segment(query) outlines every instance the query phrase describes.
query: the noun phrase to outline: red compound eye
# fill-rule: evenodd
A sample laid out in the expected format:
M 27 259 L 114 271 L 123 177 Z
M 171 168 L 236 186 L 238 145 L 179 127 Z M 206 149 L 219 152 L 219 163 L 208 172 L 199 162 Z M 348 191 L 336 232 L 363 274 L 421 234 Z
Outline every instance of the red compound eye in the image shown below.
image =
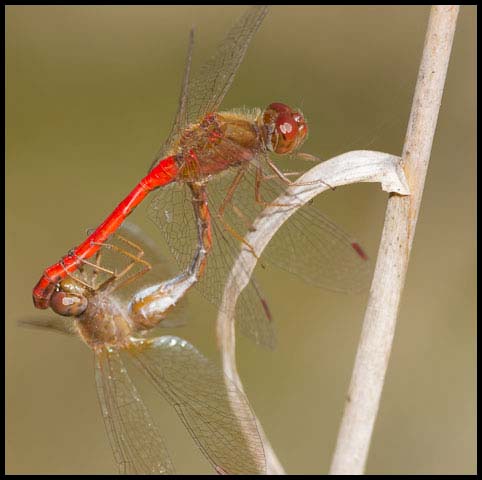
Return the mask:
M 266 140 L 268 148 L 279 154 L 285 154 L 291 152 L 301 145 L 305 138 L 307 133 L 307 126 L 303 116 L 300 112 L 294 111 L 286 105 L 281 103 L 273 103 L 268 106 L 263 115 L 263 121 L 269 132 Z

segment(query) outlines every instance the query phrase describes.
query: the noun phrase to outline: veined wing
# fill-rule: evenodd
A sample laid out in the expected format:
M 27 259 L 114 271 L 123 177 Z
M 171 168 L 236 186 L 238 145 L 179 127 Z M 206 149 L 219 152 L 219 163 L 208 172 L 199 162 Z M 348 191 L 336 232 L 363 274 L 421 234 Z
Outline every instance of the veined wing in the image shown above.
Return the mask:
M 221 369 L 214 365 L 186 341 L 174 336 L 162 336 L 142 342 L 137 351 L 132 351 L 134 361 L 153 383 L 156 388 L 174 408 L 202 452 L 218 472 L 233 474 L 265 473 L 266 466 L 263 446 L 258 432 L 256 420 L 246 398 L 224 375 Z
M 194 32 L 191 30 L 190 34 L 187 58 L 178 109 L 170 134 L 156 155 L 150 170 L 162 160 L 188 124 L 196 121 L 203 117 L 206 113 L 215 111 L 219 106 L 233 81 L 237 70 L 243 59 L 250 42 L 268 11 L 268 6 L 252 6 L 239 18 L 230 30 L 223 42 L 219 45 L 215 54 L 202 66 L 191 82 L 190 77 L 192 58 Z
M 212 249 L 208 254 L 206 267 L 196 286 L 199 292 L 210 302 L 218 308 L 221 304 L 224 287 L 229 273 L 240 251 L 241 245 L 240 239 L 246 233 L 246 226 L 239 223 L 239 216 L 232 216 L 232 210 L 227 211 L 226 222 L 240 233 L 240 237 L 233 236 L 218 219 L 215 214 L 219 209 L 225 194 L 237 173 L 237 169 L 231 169 L 218 176 L 207 184 L 209 209 L 211 213 Z M 150 205 L 147 216 L 163 231 L 167 243 L 181 270 L 188 268 L 198 248 L 198 239 L 191 192 L 185 183 L 176 183 L 160 190 Z M 257 343 L 268 348 L 273 348 L 275 344 L 275 332 L 267 310 L 266 303 L 252 279 L 246 287 L 239 299 L 236 308 L 236 316 L 240 330 Z
M 309 284 L 331 291 L 346 293 L 354 293 L 366 290 L 369 283 L 370 263 L 358 241 L 327 217 L 314 204 L 306 204 L 288 219 L 270 241 L 262 255 L 262 260 L 277 266 L 297 276 Z M 286 185 L 276 177 L 271 180 L 262 182 L 261 193 L 263 199 L 271 202 L 286 190 Z M 251 215 L 255 214 L 257 210 L 253 210 Z
M 98 396 L 106 429 L 116 462 L 121 474 L 169 474 L 175 472 L 162 438 L 147 409 L 131 380 L 117 351 L 110 352 L 104 349 L 99 353 L 95 355 L 95 374 Z
M 295 274 L 311 284 L 335 291 L 353 292 L 362 290 L 368 283 L 369 266 L 356 241 L 325 216 L 314 205 L 306 205 L 288 219 L 278 233 L 273 237 L 261 259 L 263 265 L 268 261 Z M 260 195 L 265 202 L 272 202 L 286 190 L 286 185 L 268 168 L 261 153 L 255 161 L 248 163 L 242 179 L 227 203 L 226 198 L 240 167 L 229 170 L 215 176 L 207 182 L 208 201 L 212 220 L 213 247 L 207 258 L 207 266 L 197 285 L 202 295 L 219 308 L 228 275 L 243 245 L 243 238 L 266 205 L 256 201 L 256 169 L 261 167 L 264 177 L 270 177 L 261 182 Z M 188 187 L 184 185 L 173 185 L 159 192 L 150 207 L 149 216 L 162 230 L 169 246 L 181 268 L 187 268 L 197 248 L 196 225 Z M 243 333 L 254 339 L 258 343 L 271 348 L 274 344 L 274 331 L 266 308 L 266 304 L 254 282 L 250 282 L 239 299 L 236 312 L 237 321 Z M 212 146 L 212 157 L 223 155 L 237 158 L 246 153 L 238 145 L 225 139 Z M 221 219 L 218 214 L 222 207 L 225 211 Z
M 219 45 L 214 55 L 204 64 L 190 82 L 187 109 L 189 123 L 196 121 L 208 113 L 214 112 L 219 106 L 230 87 L 247 50 L 249 44 L 268 11 L 268 6 L 251 6 L 236 22 L 231 28 L 223 42 Z
M 261 258 L 261 264 L 272 263 L 298 276 L 310 284 L 333 291 L 344 292 L 357 292 L 367 288 L 369 276 L 369 263 L 358 242 L 318 210 L 314 205 L 308 204 L 301 208 L 289 218 L 269 242 Z M 276 176 L 266 163 L 262 152 L 255 161 L 250 163 L 229 202 L 224 201 L 229 187 L 221 185 L 214 179 L 208 183 L 209 199 L 213 223 L 217 222 L 219 230 L 226 223 L 244 238 L 245 234 L 251 229 L 255 220 L 263 211 L 267 203 L 273 202 L 286 191 L 287 185 Z M 260 169 L 264 179 L 259 183 L 258 194 L 260 198 L 256 200 L 257 170 Z M 224 208 L 223 222 L 219 221 L 216 214 L 222 204 Z M 222 151 L 229 150 L 225 144 Z M 238 148 L 232 144 L 231 149 Z M 213 248 L 212 256 L 216 255 Z
M 156 155 L 150 167 L 149 172 L 153 168 L 163 159 L 164 159 L 167 153 L 178 139 L 183 130 L 187 124 L 187 106 L 191 65 L 192 61 L 192 56 L 194 41 L 194 31 L 191 29 L 189 38 L 188 51 L 179 101 L 175 119 L 171 128 L 171 130 L 167 138 Z

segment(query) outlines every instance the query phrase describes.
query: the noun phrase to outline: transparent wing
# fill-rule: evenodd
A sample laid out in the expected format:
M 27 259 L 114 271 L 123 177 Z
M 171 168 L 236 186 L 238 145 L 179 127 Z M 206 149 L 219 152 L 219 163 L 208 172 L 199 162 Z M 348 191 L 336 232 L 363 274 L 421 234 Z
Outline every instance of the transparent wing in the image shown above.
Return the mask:
M 29 328 L 40 329 L 53 332 L 60 333 L 71 336 L 76 336 L 77 332 L 73 322 L 72 322 L 71 318 L 57 316 L 53 317 L 42 318 L 38 317 L 28 318 L 28 317 L 17 320 L 17 325 L 22 327 Z
M 99 353 L 95 355 L 95 374 L 98 396 L 106 429 L 116 462 L 117 462 L 120 474 L 166 474 L 173 473 L 174 469 L 160 433 L 130 378 L 117 351 L 108 352 L 106 348 Z
M 132 350 L 133 358 L 138 366 L 149 378 L 157 389 L 174 408 L 202 452 L 218 472 L 234 474 L 265 473 L 265 459 L 263 446 L 258 431 L 255 417 L 245 396 L 232 384 L 228 381 L 220 369 L 208 360 L 189 343 L 177 337 L 164 336 L 148 340 L 148 347 L 145 341 L 136 351 Z
M 224 40 L 218 47 L 215 54 L 203 65 L 190 83 L 187 110 L 189 123 L 196 121 L 207 113 L 217 110 L 234 79 L 236 72 L 244 57 L 250 42 L 268 11 L 268 6 L 251 6 L 236 22 L 232 27 Z
M 151 165 L 149 170 L 151 170 L 158 164 L 160 160 L 164 159 L 167 153 L 178 139 L 182 131 L 185 127 L 187 123 L 187 109 L 186 111 L 188 96 L 190 73 L 194 40 L 194 31 L 191 29 L 189 38 L 188 51 L 183 79 L 177 113 L 169 135 L 157 153 Z
M 234 79 L 237 70 L 243 59 L 252 38 L 258 29 L 268 10 L 268 6 L 252 6 L 235 23 L 224 40 L 219 46 L 214 56 L 201 66 L 197 74 L 190 82 L 190 72 L 192 60 L 193 42 L 193 31 L 191 30 L 186 64 L 178 109 L 170 134 L 156 155 L 150 169 L 159 163 L 179 138 L 181 133 L 188 124 L 197 121 L 207 113 L 215 111 L 222 101 Z
M 222 179 L 208 184 L 207 188 L 212 221 L 213 247 L 207 258 L 207 265 L 204 273 L 197 285 L 202 295 L 220 308 L 225 286 L 232 268 L 239 255 L 241 249 L 244 245 L 242 241 L 254 218 L 249 218 L 254 212 L 247 209 L 253 207 L 254 191 L 249 191 L 249 181 L 246 177 L 235 191 L 233 199 L 229 202 L 222 218 L 217 215 L 220 209 L 225 203 L 225 197 L 232 184 L 236 171 L 232 171 Z M 255 280 L 254 275 L 242 292 L 236 305 L 236 320 L 240 331 L 260 345 L 270 349 L 274 348 L 276 344 L 276 337 L 274 323 L 268 308 L 268 304 Z M 240 194 L 243 192 L 251 196 Z
M 363 290 L 368 285 L 369 262 L 356 241 L 326 217 L 314 205 L 306 205 L 290 217 L 271 241 L 261 259 L 261 266 L 269 262 L 295 274 L 309 283 L 334 291 L 353 292 Z M 259 193 L 263 202 L 272 202 L 286 190 L 286 185 L 266 165 L 263 155 L 259 155 L 256 161 L 250 162 L 239 185 L 233 190 L 233 182 L 240 168 L 231 168 L 209 180 L 206 185 L 212 222 L 213 247 L 207 258 L 207 266 L 197 286 L 203 296 L 219 307 L 227 277 L 243 244 L 243 239 L 266 204 L 256 200 L 256 169 L 260 167 L 265 178 L 261 183 Z M 149 209 L 148 215 L 161 229 L 165 235 L 169 246 L 181 268 L 186 268 L 191 261 L 197 246 L 196 222 L 193 211 L 190 190 L 186 185 L 179 184 L 160 190 Z M 243 292 L 237 304 L 236 317 L 242 332 L 264 346 L 272 347 L 275 343 L 273 326 L 263 298 L 257 285 L 252 280 Z M 222 140 L 212 147 L 212 156 L 227 155 L 240 159 L 243 154 L 242 148 L 227 140 Z M 218 214 L 223 208 L 225 212 L 221 219 Z M 232 191 L 232 197 L 227 201 L 227 193 Z
M 222 193 L 228 190 L 237 172 L 236 170 L 228 170 L 207 184 L 209 206 L 212 216 L 212 249 L 207 258 L 207 264 L 203 274 L 196 285 L 201 294 L 218 308 L 220 307 L 225 284 L 229 273 L 239 253 L 241 246 L 240 240 L 246 231 L 245 225 L 239 225 L 239 216 L 232 219 L 231 210 L 227 215 L 227 222 L 240 232 L 241 237 L 237 237 L 226 230 L 226 226 L 212 213 L 218 211 L 224 197 Z M 186 269 L 191 263 L 198 245 L 198 240 L 191 194 L 188 185 L 181 183 L 172 185 L 159 191 L 149 207 L 148 216 L 162 230 L 170 249 L 182 270 Z M 259 288 L 252 279 L 244 290 L 238 301 L 236 308 L 236 318 L 241 332 L 259 344 L 269 348 L 274 348 L 276 342 L 274 328 L 267 310 L 266 302 L 262 296 Z
M 357 240 L 344 231 L 327 217 L 314 204 L 306 204 L 287 220 L 270 241 L 263 253 L 262 260 L 289 271 L 308 283 L 332 291 L 347 293 L 359 292 L 365 290 L 369 284 L 370 263 Z M 275 200 L 287 188 L 277 177 L 269 181 L 262 182 L 261 190 L 263 199 L 269 201 Z
M 269 243 L 262 257 L 268 262 L 294 274 L 308 283 L 331 291 L 347 293 L 354 292 L 361 292 L 367 288 L 369 278 L 370 266 L 364 253 L 360 254 L 357 248 L 358 243 L 346 234 L 325 216 L 314 205 L 306 205 L 283 225 Z
M 368 285 L 369 263 L 358 242 L 325 216 L 313 204 L 304 206 L 289 218 L 268 244 L 261 258 L 261 265 L 273 264 L 294 274 L 313 285 L 334 291 L 345 292 L 354 292 L 363 290 Z M 258 157 L 257 165 L 253 161 L 248 167 L 242 181 L 236 189 L 230 201 L 224 204 L 225 210 L 223 220 L 243 236 L 251 229 L 255 219 L 260 215 L 267 203 L 273 202 L 286 191 L 286 186 L 269 168 L 263 161 L 263 157 Z M 209 183 L 209 199 L 214 222 L 220 223 L 215 214 L 225 200 L 227 189 L 217 187 L 213 181 Z M 256 198 L 256 168 L 261 168 L 265 179 L 260 184 L 259 190 L 260 202 Z

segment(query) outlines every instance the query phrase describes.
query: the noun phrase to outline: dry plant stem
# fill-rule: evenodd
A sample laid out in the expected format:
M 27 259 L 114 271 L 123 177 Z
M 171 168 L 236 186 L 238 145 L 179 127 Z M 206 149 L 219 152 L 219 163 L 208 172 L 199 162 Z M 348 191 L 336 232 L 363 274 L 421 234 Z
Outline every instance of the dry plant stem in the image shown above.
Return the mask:
M 411 193 L 410 197 L 390 196 L 373 280 L 352 375 L 330 474 L 363 474 L 391 350 L 397 316 L 422 195 L 451 49 L 459 6 L 432 6 L 425 42 L 402 158 Z
M 262 212 L 253 224 L 254 230 L 247 235 L 246 239 L 259 257 L 271 238 L 289 217 L 297 211 L 301 204 L 308 202 L 315 196 L 329 189 L 328 185 L 337 186 L 360 182 L 380 182 L 385 191 L 405 194 L 409 192 L 399 157 L 379 152 L 365 151 L 352 151 L 317 165 L 299 178 L 299 183 L 318 181 L 316 185 L 301 185 L 291 187 L 272 203 L 291 206 L 269 206 Z M 235 356 L 235 329 L 234 325 L 236 300 L 247 284 L 256 264 L 257 259 L 250 250 L 244 247 L 235 263 L 226 284 L 223 296 L 223 302 L 218 315 L 217 324 L 217 337 L 222 356 L 224 372 L 243 392 L 244 390 L 237 371 Z M 260 434 L 264 442 L 268 474 L 283 474 L 284 471 L 258 421 Z

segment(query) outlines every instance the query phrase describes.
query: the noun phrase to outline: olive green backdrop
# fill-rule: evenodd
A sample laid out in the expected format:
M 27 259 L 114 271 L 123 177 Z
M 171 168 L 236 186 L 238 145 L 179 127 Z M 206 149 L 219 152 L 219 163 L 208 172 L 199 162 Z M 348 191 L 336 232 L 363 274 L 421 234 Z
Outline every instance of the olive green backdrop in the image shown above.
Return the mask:
M 150 160 L 167 133 L 176 108 L 190 26 L 196 26 L 195 66 L 206 58 L 234 20 L 244 11 L 244 7 L 10 7 L 6 8 L 6 467 L 7 473 L 112 473 L 116 471 L 96 399 L 92 353 L 77 339 L 15 326 L 18 319 L 46 317 L 48 313 L 34 310 L 30 292 L 43 270 L 84 238 L 86 228 L 96 226 L 146 171 Z M 458 25 L 392 354 L 367 467 L 367 473 L 475 473 L 476 250 L 475 239 L 476 160 L 475 139 L 476 91 L 476 7 L 462 7 Z M 276 100 L 301 107 L 310 124 L 310 135 L 304 150 L 325 159 L 350 149 L 369 148 L 400 155 L 429 13 L 429 7 L 273 7 L 255 38 L 223 107 L 264 106 Z M 333 452 L 368 294 L 348 296 L 320 291 L 283 272 L 268 267 L 259 277 L 276 319 L 279 342 L 276 352 L 261 351 L 243 337 L 238 340 L 239 366 L 250 400 L 288 473 L 327 473 Z M 377 185 L 363 184 L 337 189 L 317 199 L 318 206 L 362 242 L 375 260 L 387 198 Z M 163 430 L 178 473 L 208 473 L 212 471 L 174 414 L 141 379 L 140 387 Z M 184 311 L 190 325 L 171 332 L 186 338 L 212 359 L 217 359 L 214 334 L 215 311 L 194 290 Z M 162 246 L 162 235 L 146 220 L 143 207 L 134 217 Z

